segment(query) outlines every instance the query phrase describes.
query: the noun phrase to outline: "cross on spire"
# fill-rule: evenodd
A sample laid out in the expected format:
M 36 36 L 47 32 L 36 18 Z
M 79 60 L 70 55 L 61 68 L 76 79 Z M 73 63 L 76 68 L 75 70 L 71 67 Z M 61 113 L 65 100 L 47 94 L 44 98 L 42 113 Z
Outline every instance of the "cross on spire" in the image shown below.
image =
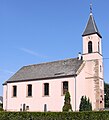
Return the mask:
M 90 3 L 90 13 L 92 13 L 92 3 Z

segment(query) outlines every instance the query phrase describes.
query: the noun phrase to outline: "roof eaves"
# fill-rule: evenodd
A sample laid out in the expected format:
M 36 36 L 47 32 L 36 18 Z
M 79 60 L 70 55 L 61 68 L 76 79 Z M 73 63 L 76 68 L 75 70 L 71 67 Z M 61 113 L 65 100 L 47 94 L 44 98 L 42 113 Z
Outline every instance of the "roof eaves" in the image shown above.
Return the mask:
M 52 77 L 40 78 L 34 79 L 30 79 L 22 80 L 24 79 L 20 80 L 17 80 L 13 81 L 15 80 L 11 81 L 7 81 L 7 83 L 3 85 L 6 85 L 8 83 L 21 82 L 36 81 L 45 80 L 49 80 L 59 78 L 72 77 L 73 77 L 77 76 L 76 72 L 75 74 L 69 75 L 58 76 Z
M 96 34 L 101 38 L 103 37 L 97 32 L 92 32 L 94 33 L 90 33 L 88 34 L 82 35 L 82 37 L 94 34 Z
M 7 81 L 5 81 L 2 85 L 5 86 L 3 85 L 7 85 Z

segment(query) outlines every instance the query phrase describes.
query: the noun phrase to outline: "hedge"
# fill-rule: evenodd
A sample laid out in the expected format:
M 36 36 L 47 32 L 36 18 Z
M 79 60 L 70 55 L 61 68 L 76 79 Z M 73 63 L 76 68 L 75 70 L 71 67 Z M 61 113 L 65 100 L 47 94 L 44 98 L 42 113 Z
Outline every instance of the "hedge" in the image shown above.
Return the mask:
M 109 120 L 109 111 L 100 111 L 98 112 L 0 112 L 0 120 Z
M 0 111 L 3 111 L 3 108 L 0 107 Z

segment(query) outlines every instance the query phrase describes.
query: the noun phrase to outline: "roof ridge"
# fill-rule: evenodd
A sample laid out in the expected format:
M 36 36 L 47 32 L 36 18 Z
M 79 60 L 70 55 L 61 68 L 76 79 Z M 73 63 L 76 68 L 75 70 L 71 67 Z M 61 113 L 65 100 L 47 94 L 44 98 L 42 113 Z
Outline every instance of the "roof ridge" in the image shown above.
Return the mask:
M 36 64 L 32 64 L 23 66 L 24 67 L 36 66 L 37 65 L 48 64 L 58 62 L 70 60 L 74 60 L 78 58 L 65 58 L 67 59 L 60 60 L 56 60 L 48 62 L 44 62 Z
M 94 28 L 96 32 L 98 31 L 95 25 L 95 21 L 93 17 L 93 15 L 91 15 L 92 17 L 92 21 Z

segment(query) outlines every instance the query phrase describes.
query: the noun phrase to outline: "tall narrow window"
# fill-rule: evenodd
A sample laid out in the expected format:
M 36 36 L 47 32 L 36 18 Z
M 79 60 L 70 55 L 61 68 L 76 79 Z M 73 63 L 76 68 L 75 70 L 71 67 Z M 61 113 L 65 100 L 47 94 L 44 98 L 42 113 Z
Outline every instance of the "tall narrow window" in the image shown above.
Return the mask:
M 89 41 L 88 44 L 88 53 L 92 53 L 92 41 Z
M 47 112 L 47 104 L 44 104 L 44 112 Z
M 100 43 L 98 41 L 98 51 L 100 54 Z
M 17 95 L 17 86 L 13 86 L 13 97 L 16 97 Z
M 50 95 L 49 94 L 49 83 L 44 83 L 44 96 Z
M 32 85 L 30 84 L 28 84 L 28 92 L 27 96 L 32 96 Z
M 102 72 L 102 68 L 100 64 L 100 72 Z
M 68 81 L 64 81 L 63 84 L 63 96 L 68 90 Z

